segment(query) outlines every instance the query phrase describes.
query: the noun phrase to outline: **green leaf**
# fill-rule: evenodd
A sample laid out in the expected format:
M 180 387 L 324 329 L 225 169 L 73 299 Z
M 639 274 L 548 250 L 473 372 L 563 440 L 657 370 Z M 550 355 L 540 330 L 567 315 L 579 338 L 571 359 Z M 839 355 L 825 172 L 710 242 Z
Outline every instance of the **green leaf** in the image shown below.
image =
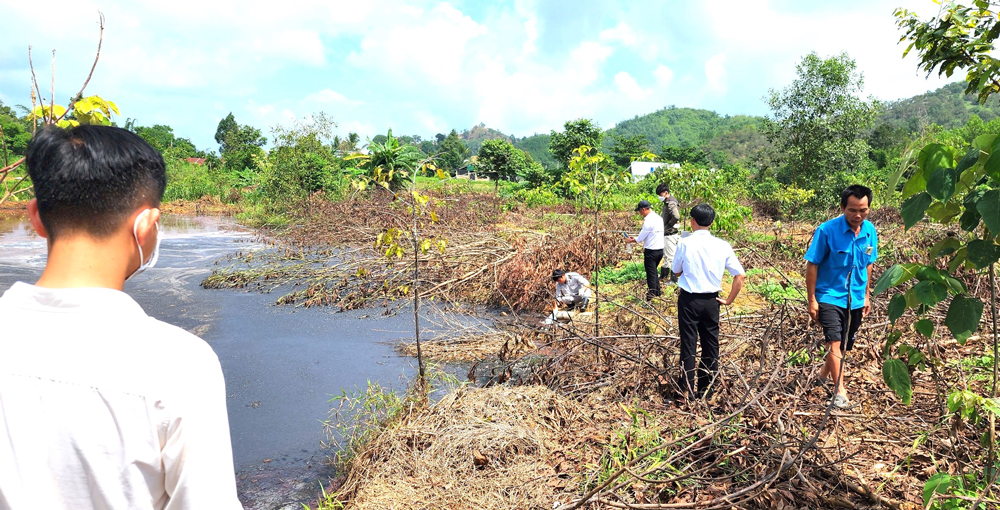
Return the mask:
M 890 299 L 888 307 L 888 316 L 890 321 L 894 324 L 896 320 L 902 316 L 906 309 L 906 300 L 903 294 L 896 294 Z
M 877 296 L 889 288 L 897 285 L 897 281 L 901 278 L 904 272 L 902 266 L 898 264 L 895 264 L 881 274 L 872 293 L 873 296 Z
M 922 306 L 920 301 L 915 292 L 914 288 L 909 288 L 904 295 L 906 302 L 907 308 L 917 308 Z
M 933 333 L 934 326 L 931 320 L 926 319 L 922 319 L 914 323 L 914 329 L 923 336 L 927 338 L 931 338 Z
M 981 216 L 975 208 L 967 208 L 960 218 L 959 223 L 962 230 L 970 232 L 976 229 L 980 222 Z
M 956 202 L 951 202 L 945 203 L 939 202 L 935 202 L 926 209 L 927 215 L 936 221 L 942 224 L 947 224 L 954 220 L 962 211 L 961 205 Z
M 945 276 L 944 283 L 952 294 L 962 294 L 967 292 L 967 288 L 963 282 L 957 279 L 950 276 Z
M 901 360 L 895 358 L 886 360 L 883 365 L 883 376 L 887 386 L 891 389 L 900 397 L 904 404 L 909 405 L 911 401 L 912 393 L 912 387 L 910 378 L 906 364 Z
M 948 267 L 948 271 L 954 273 L 967 259 L 967 247 L 963 247 L 958 250 L 955 255 L 949 262 Z
M 927 266 L 918 267 L 916 274 L 917 279 L 921 281 L 930 280 L 935 281 L 943 284 L 946 276 L 939 270 L 933 267 Z
M 993 142 L 990 148 L 990 155 L 985 164 L 984 167 L 986 173 L 992 180 L 1000 182 L 1000 137 L 997 137 Z
M 929 176 L 939 169 L 954 167 L 954 153 L 951 148 L 941 144 L 933 143 L 926 146 L 922 149 L 918 157 L 918 163 L 920 168 L 925 176 Z
M 931 499 L 935 493 L 946 493 L 950 487 L 952 482 L 951 477 L 948 473 L 942 473 L 938 472 L 931 476 L 925 484 L 923 489 L 924 507 L 927 507 Z
M 953 254 L 961 247 L 961 243 L 959 239 L 955 237 L 946 237 L 946 238 L 933 245 L 929 251 L 928 254 L 931 259 L 935 259 L 944 256 Z
M 931 173 L 927 180 L 927 192 L 934 198 L 942 202 L 946 202 L 954 195 L 958 174 L 955 168 L 941 168 Z
M 953 298 L 948 310 L 944 323 L 958 342 L 962 345 L 977 330 L 981 319 L 985 304 L 976 298 L 960 294 Z
M 978 201 L 976 205 L 976 209 L 980 214 L 985 225 L 993 233 L 1000 233 L 1000 190 L 990 190 L 983 195 Z
M 1000 260 L 1000 246 L 991 241 L 980 240 L 978 239 L 967 244 L 967 260 L 978 268 L 984 268 Z
M 973 148 L 982 151 L 988 151 L 990 150 L 997 135 L 993 134 L 985 134 L 979 136 L 975 138 L 972 144 Z
M 906 181 L 902 190 L 902 198 L 906 199 L 917 193 L 925 191 L 927 182 L 924 172 L 918 167 L 910 177 Z
M 922 220 L 926 211 L 932 200 L 931 196 L 925 192 L 921 192 L 909 198 L 902 204 L 901 211 L 901 215 L 904 221 L 904 228 L 908 229 Z M 997 220 L 1000 221 L 1000 216 Z
M 930 280 L 926 280 L 920 282 L 913 287 L 914 293 L 920 303 L 929 306 L 933 306 L 939 302 L 947 298 L 948 294 L 947 288 L 944 284 Z
M 980 149 L 975 148 L 971 148 L 958 164 L 956 168 L 956 173 L 960 174 L 973 166 L 977 163 L 981 153 Z

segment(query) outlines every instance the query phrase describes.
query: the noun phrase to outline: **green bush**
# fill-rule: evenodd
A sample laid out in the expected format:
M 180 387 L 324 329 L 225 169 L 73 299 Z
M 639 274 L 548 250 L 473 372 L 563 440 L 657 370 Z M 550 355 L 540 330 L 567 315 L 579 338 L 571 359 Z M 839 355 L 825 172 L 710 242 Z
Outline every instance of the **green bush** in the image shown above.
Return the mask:
M 599 270 L 594 283 L 607 284 L 620 284 L 632 281 L 645 280 L 646 276 L 643 263 L 637 262 L 626 262 L 620 267 L 604 267 Z
M 200 199 L 205 196 L 209 196 L 222 199 L 231 188 L 233 179 L 228 173 L 217 171 L 212 171 L 205 165 L 195 165 L 182 160 L 167 160 L 167 185 L 164 195 L 163 201 L 167 202 L 177 200 L 187 200 L 191 201 Z

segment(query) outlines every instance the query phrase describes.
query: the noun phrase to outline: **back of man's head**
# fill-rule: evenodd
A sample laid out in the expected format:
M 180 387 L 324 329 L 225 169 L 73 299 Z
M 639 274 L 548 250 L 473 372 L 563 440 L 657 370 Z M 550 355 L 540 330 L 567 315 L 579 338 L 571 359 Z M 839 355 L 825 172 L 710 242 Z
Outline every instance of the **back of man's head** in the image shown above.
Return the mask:
M 664 193 L 669 193 L 669 185 L 666 183 L 660 183 L 657 187 L 655 191 L 656 195 L 660 195 Z
M 697 224 L 702 227 L 710 227 L 714 221 L 715 215 L 714 209 L 708 203 L 702 203 L 692 207 L 690 214 Z
M 158 207 L 166 186 L 166 172 L 162 156 L 140 137 L 126 130 L 108 126 L 82 125 L 67 129 L 48 127 L 39 132 L 29 144 L 26 155 L 26 162 L 38 205 L 38 214 L 51 242 L 68 233 L 82 233 L 97 238 L 105 238 L 116 232 L 136 209 L 142 206 Z

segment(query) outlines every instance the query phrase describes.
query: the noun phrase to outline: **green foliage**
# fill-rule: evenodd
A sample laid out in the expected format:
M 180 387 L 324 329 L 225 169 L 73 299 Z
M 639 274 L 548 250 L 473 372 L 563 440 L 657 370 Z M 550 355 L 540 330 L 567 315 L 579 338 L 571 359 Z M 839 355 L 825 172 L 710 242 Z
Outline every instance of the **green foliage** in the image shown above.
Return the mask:
M 241 170 L 245 168 L 260 169 L 256 164 L 266 155 L 262 147 L 268 141 L 258 129 L 251 126 L 238 124 L 231 112 L 218 124 L 215 139 L 220 145 L 220 156 L 225 162 L 224 166 L 228 171 Z
M 747 116 L 722 116 L 712 111 L 689 108 L 678 108 L 671 106 L 655 112 L 619 122 L 607 132 L 608 138 L 645 136 L 651 149 L 666 147 L 700 149 L 705 153 L 710 155 L 716 152 L 724 152 L 728 163 L 745 161 L 766 144 L 756 127 L 763 119 L 759 117 Z M 683 162 L 669 158 L 662 158 L 668 161 Z M 725 161 L 714 161 L 721 166 Z
M 452 173 L 463 165 L 469 156 L 470 152 L 458 135 L 456 131 L 452 130 L 439 144 L 437 156 L 437 166 L 447 171 Z
M 359 161 L 358 168 L 364 176 L 387 187 L 391 191 L 396 192 L 405 188 L 411 179 L 411 172 L 422 156 L 421 152 L 416 147 L 400 144 L 398 139 L 393 136 L 390 128 L 384 143 L 379 143 L 373 140 L 368 144 L 368 155 L 357 154 L 344 159 L 350 160 L 355 159 Z
M 230 176 L 224 173 L 211 171 L 207 166 L 192 164 L 182 160 L 172 159 L 166 161 L 167 177 L 167 186 L 164 193 L 163 202 L 179 200 L 195 201 L 207 196 L 221 198 L 227 196 L 226 192 L 230 187 Z
M 680 168 L 660 167 L 649 174 L 639 184 L 641 189 L 652 196 L 658 183 L 665 182 L 670 186 L 671 194 L 677 197 L 682 206 L 682 219 L 687 217 L 687 210 L 699 203 L 709 203 L 716 211 L 716 219 L 712 226 L 712 231 L 732 233 L 739 231 L 744 222 L 750 219 L 752 210 L 741 204 L 740 200 L 746 197 L 746 189 L 747 181 L 745 171 L 739 166 L 728 166 L 720 170 L 708 169 L 688 164 L 682 164 Z
M 649 142 L 645 135 L 627 136 L 618 136 L 613 134 L 608 137 L 614 141 L 609 152 L 614 163 L 621 167 L 629 167 L 632 162 L 640 160 L 643 154 L 649 152 Z
M 589 119 L 577 119 L 565 122 L 563 132 L 551 131 L 549 146 L 549 150 L 555 159 L 562 165 L 567 168 L 575 150 L 582 146 L 597 148 L 601 147 L 604 135 L 600 128 Z
M 595 279 L 594 284 L 621 284 L 633 281 L 644 281 L 646 277 L 645 271 L 643 263 L 637 262 L 626 262 L 619 267 L 604 267 L 599 270 Z
M 985 103 L 990 95 L 1000 91 L 1000 61 L 992 56 L 994 42 L 1000 35 L 1000 28 L 996 13 L 990 10 L 991 2 L 984 0 L 976 0 L 971 7 L 953 2 L 945 2 L 938 14 L 929 21 L 922 21 L 915 12 L 898 8 L 894 13 L 897 19 L 897 27 L 905 32 L 901 39 L 911 41 L 903 54 L 904 58 L 911 50 L 916 49 L 920 60 L 919 68 L 930 74 L 937 70 L 939 76 L 951 77 L 956 70 L 964 70 L 966 74 L 966 94 L 977 94 L 981 103 Z
M 369 381 L 366 388 L 349 393 L 342 389 L 341 395 L 331 398 L 329 402 L 336 405 L 330 412 L 330 416 L 322 423 L 331 445 L 335 447 L 335 461 L 337 465 L 343 467 L 376 435 L 392 424 L 405 412 L 407 400 L 399 394 L 375 382 Z
M 530 157 L 507 141 L 499 139 L 492 139 L 482 143 L 477 160 L 477 170 L 482 173 L 495 174 L 498 180 L 505 180 L 510 181 L 515 180 L 518 176 L 526 173 L 531 165 Z
M 786 167 L 776 176 L 780 182 L 817 190 L 822 197 L 838 196 L 843 188 L 837 180 L 830 181 L 829 177 L 839 172 L 854 173 L 870 165 L 868 143 L 859 136 L 872 125 L 880 107 L 875 99 L 863 100 L 858 97 L 863 88 L 863 79 L 856 69 L 856 62 L 845 53 L 825 59 L 812 52 L 797 65 L 798 79 L 781 91 L 771 89 L 768 102 L 774 116 L 764 124 L 764 134 L 785 157 Z
M 558 162 L 549 150 L 551 135 L 547 134 L 537 134 L 523 138 L 514 142 L 514 146 L 530 155 L 533 160 L 541 164 L 547 170 L 553 170 L 560 166 Z

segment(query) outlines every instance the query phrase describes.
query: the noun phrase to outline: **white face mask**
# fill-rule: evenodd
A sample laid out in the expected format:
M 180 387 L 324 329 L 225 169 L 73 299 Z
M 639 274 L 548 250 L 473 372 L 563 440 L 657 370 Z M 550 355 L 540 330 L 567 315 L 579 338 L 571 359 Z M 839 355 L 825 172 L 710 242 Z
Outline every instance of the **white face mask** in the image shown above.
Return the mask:
M 125 282 L 149 268 L 154 267 L 158 259 L 161 237 L 159 233 L 159 225 L 157 221 L 155 225 L 157 232 L 157 240 L 153 252 L 148 261 L 143 262 L 143 249 L 137 238 L 137 229 L 140 218 L 145 214 L 152 210 L 148 209 L 137 216 L 133 229 L 133 235 L 139 251 L 140 259 L 140 265 L 138 269 L 126 278 Z
M 659 201 L 663 202 L 665 201 L 665 197 L 661 195 L 658 195 L 658 197 Z

